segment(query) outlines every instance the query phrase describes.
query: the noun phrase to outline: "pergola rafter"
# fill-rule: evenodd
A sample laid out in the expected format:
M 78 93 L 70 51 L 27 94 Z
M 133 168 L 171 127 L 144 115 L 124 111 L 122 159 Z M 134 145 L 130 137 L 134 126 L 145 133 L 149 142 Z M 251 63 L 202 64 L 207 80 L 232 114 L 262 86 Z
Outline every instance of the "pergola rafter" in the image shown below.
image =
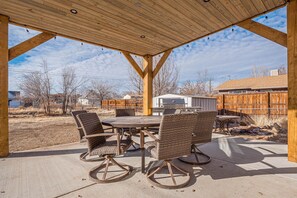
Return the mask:
M 50 34 L 45 32 L 43 32 L 13 47 L 9 49 L 9 61 L 19 56 L 32 49 L 49 40 L 55 37 L 55 35 L 54 34 Z
M 272 28 L 264 25 L 260 23 L 256 22 L 251 19 L 249 19 L 247 20 L 237 24 L 238 26 L 243 28 L 254 33 L 267 39 L 285 47 L 287 47 L 287 34 Z

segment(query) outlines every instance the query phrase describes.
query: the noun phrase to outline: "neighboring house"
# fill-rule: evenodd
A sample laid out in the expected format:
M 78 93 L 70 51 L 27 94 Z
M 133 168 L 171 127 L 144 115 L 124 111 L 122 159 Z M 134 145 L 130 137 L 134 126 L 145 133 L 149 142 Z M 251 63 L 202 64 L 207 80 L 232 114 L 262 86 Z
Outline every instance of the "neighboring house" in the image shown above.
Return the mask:
M 16 108 L 20 106 L 21 104 L 20 95 L 20 91 L 8 91 L 8 104 L 9 108 Z
M 168 106 L 187 107 L 198 107 L 196 106 L 203 108 L 200 110 L 204 111 L 217 110 L 216 103 L 216 98 L 211 97 L 207 97 L 196 95 L 187 95 L 169 94 L 164 94 L 166 95 L 161 95 L 153 98 L 153 107 L 164 107 Z
M 287 91 L 288 87 L 287 74 L 284 75 L 266 76 L 262 77 L 252 78 L 247 78 L 236 80 L 230 80 L 225 82 L 214 89 L 214 90 L 219 92 L 220 93 L 241 93 L 252 92 L 256 92 Z
M 99 96 L 95 91 L 91 90 L 86 93 L 88 94 L 82 96 L 79 98 L 78 99 L 78 103 L 82 105 L 89 105 L 93 107 L 94 106 L 101 106 Z
M 141 99 L 144 97 L 141 95 L 130 95 L 128 94 L 124 96 L 123 99 Z

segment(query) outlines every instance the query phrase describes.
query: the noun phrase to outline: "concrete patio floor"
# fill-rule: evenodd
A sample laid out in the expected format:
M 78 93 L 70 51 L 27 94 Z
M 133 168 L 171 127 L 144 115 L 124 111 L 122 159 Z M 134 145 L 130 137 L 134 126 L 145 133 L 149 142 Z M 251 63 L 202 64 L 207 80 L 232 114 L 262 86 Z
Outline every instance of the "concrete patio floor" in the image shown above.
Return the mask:
M 124 155 L 126 156 L 116 158 L 117 161 L 126 163 L 133 166 L 135 170 L 129 179 L 115 183 L 107 184 L 94 184 L 88 178 L 88 170 L 98 164 L 98 162 L 83 162 L 79 160 L 79 154 L 85 151 L 86 145 L 77 143 L 14 153 L 8 158 L 0 158 L 0 197 L 31 197 L 72 197 L 167 197 L 266 197 L 297 197 L 297 164 L 288 162 L 287 159 L 287 145 L 279 144 L 263 141 L 246 141 L 242 138 L 219 135 L 216 134 L 212 143 L 206 144 L 200 147 L 202 151 L 204 151 L 213 157 L 212 162 L 206 165 L 196 166 L 185 165 L 178 161 L 175 163 L 192 172 L 193 176 L 190 183 L 187 187 L 176 190 L 169 190 L 152 187 L 140 171 L 140 152 L 131 152 Z M 146 159 L 147 164 L 150 160 L 149 155 Z

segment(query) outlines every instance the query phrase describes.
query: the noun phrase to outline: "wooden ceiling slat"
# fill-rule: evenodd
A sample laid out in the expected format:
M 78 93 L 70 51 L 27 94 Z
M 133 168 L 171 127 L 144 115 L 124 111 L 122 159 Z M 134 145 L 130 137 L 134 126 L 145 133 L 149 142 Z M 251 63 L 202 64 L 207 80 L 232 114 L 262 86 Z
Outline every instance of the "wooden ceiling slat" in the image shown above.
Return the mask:
M 241 0 L 241 2 L 245 7 L 251 16 L 252 15 L 256 15 L 258 12 L 257 8 L 255 6 L 252 2 L 252 1 Z
M 211 3 L 203 3 L 202 1 L 192 0 L 188 0 L 189 3 L 195 10 L 203 15 L 205 19 L 209 20 L 210 23 L 215 23 L 221 26 L 227 26 L 231 24 L 231 23 L 225 16 L 220 13 L 220 11 L 215 8 Z
M 262 13 L 266 11 L 267 10 L 264 4 L 261 0 L 252 0 L 251 2 L 254 4 L 258 11 L 258 13 Z
M 57 23 L 59 22 L 61 25 L 60 29 L 64 28 L 64 32 L 66 30 L 65 27 L 66 27 L 69 29 L 73 29 L 74 35 L 79 28 L 76 28 L 76 22 L 72 20 L 68 20 L 68 24 L 64 21 L 54 17 L 51 21 L 51 16 L 46 17 L 42 17 L 42 13 L 38 13 L 37 11 L 37 18 L 39 18 L 39 21 L 43 21 L 46 26 L 43 26 L 43 28 L 49 31 L 54 32 L 55 32 L 55 27 L 54 29 L 53 20 L 56 24 Z M 132 46 L 137 43 L 138 43 L 144 47 L 149 47 L 151 46 L 147 44 L 140 41 L 138 41 L 134 40 L 128 43 L 127 42 L 128 37 L 124 37 L 123 35 L 115 35 L 118 41 L 120 42 L 127 43 L 126 45 L 128 45 Z M 97 37 L 100 36 L 99 38 L 100 40 L 105 39 L 106 41 L 109 37 L 111 39 L 107 40 L 112 43 L 113 41 L 114 43 L 114 39 L 110 37 L 112 35 L 112 31 L 108 31 L 106 32 L 103 30 L 101 30 L 100 34 L 96 34 Z M 88 32 L 89 31 L 93 31 L 92 27 L 89 28 L 84 25 L 86 25 L 85 22 L 82 26 L 86 29 L 82 29 L 78 31 L 83 31 L 84 35 L 83 34 L 82 38 L 87 36 L 90 33 Z M 26 13 L 19 12 L 16 14 L 21 15 L 23 16 L 21 17 L 26 17 Z M 32 21 L 33 23 L 33 19 L 32 17 Z M 85 30 L 89 30 L 88 31 L 85 31 Z M 153 47 L 156 48 L 156 46 Z
M 11 23 L 29 27 L 39 30 L 94 44 L 140 55 L 155 55 L 203 37 L 245 20 L 249 19 L 282 6 L 286 5 L 286 0 L 211 0 L 207 3 L 202 0 L 189 0 L 185 1 L 173 0 L 63 0 L 8 0 L 1 1 L 0 14 L 9 16 Z M 75 9 L 79 12 L 76 14 L 71 14 L 69 9 Z M 146 38 L 140 38 L 142 34 Z

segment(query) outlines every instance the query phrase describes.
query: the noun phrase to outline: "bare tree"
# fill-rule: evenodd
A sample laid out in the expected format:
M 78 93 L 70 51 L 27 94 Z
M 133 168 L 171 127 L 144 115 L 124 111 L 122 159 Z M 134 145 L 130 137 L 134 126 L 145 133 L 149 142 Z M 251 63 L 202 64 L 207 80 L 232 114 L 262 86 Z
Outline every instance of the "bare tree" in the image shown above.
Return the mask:
M 74 69 L 70 67 L 66 67 L 62 70 L 61 77 L 62 77 L 61 81 L 62 99 L 62 110 L 63 114 L 66 114 L 69 107 L 69 103 L 71 98 L 74 94 L 76 90 L 86 82 L 86 80 L 80 79 L 78 79 Z M 75 95 L 74 97 L 76 97 Z
M 179 70 L 178 69 L 174 61 L 172 56 L 170 57 L 168 57 L 168 58 L 158 73 L 153 80 L 153 96 L 157 96 L 169 93 L 176 93 L 178 89 Z M 154 57 L 153 61 L 154 67 L 156 66 L 160 59 L 160 57 Z
M 97 95 L 100 103 L 101 105 L 102 100 L 109 99 L 113 97 L 116 93 L 116 90 L 114 85 L 110 83 L 106 82 L 108 81 L 96 80 L 98 81 L 92 81 L 91 91 L 94 91 Z
M 20 85 L 20 89 L 24 92 L 24 95 L 30 98 L 39 105 L 43 105 L 44 110 L 46 114 L 50 114 L 50 95 L 52 87 L 50 78 L 49 74 L 47 60 L 43 59 L 40 65 L 41 67 L 41 71 L 38 71 L 27 73 L 23 75 L 23 79 Z
M 278 69 L 279 76 L 280 75 L 288 74 L 287 73 L 287 67 L 283 66 L 280 66 Z
M 24 96 L 25 96 L 33 100 L 33 103 L 38 105 L 41 104 L 42 100 L 42 79 L 41 72 L 37 72 L 37 71 L 35 72 L 25 73 L 22 78 L 23 78 L 21 83 L 20 83 L 19 87 L 23 92 Z
M 209 76 L 208 70 L 204 70 L 197 73 L 197 80 L 195 81 L 185 81 L 180 88 L 180 94 L 187 95 L 196 95 L 201 94 L 199 95 L 211 94 L 212 92 L 212 77 Z
M 178 90 L 178 85 L 179 71 L 174 61 L 173 57 L 169 57 L 160 70 L 153 80 L 153 95 L 156 96 L 168 93 L 174 93 Z M 129 66 L 129 77 L 131 85 L 131 91 L 139 95 L 143 94 L 143 80 L 132 67 Z M 135 57 L 135 61 L 137 62 L 141 69 L 143 69 L 143 65 L 142 60 L 140 57 Z M 155 68 L 160 59 L 160 56 L 153 58 L 153 68 Z
M 141 95 L 143 92 L 143 80 L 134 69 L 135 68 L 131 68 L 133 67 L 129 65 L 128 68 L 130 84 L 130 91 L 136 93 L 137 95 Z M 143 69 L 143 62 L 141 58 L 136 56 L 135 55 L 135 59 L 133 59 L 137 62 L 141 69 Z
M 251 73 L 251 77 L 255 77 L 253 78 L 260 77 L 269 76 L 269 71 L 267 67 L 263 66 L 254 66 L 252 69 Z

